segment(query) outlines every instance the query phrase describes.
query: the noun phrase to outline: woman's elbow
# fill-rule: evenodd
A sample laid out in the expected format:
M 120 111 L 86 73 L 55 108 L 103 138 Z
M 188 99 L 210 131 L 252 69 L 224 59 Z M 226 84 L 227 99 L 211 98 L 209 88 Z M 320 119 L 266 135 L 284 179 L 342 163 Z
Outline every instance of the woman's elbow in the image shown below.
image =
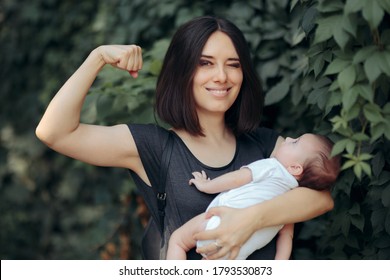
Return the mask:
M 50 132 L 51 131 L 47 129 L 41 124 L 40 124 L 36 127 L 35 131 L 35 134 L 40 141 L 41 141 L 48 146 L 51 147 L 55 144 L 55 139 L 54 134 Z
M 325 213 L 330 211 L 333 210 L 334 206 L 334 202 L 333 197 L 332 197 L 330 192 L 328 191 L 323 191 L 323 203 L 321 204 L 323 208 L 323 212 Z

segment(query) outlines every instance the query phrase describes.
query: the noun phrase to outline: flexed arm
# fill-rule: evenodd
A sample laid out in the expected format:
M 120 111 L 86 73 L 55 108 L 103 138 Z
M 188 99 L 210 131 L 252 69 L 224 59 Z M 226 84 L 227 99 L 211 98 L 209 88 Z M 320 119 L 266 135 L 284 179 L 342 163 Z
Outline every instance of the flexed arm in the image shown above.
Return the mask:
M 36 134 L 38 138 L 54 150 L 66 155 L 95 165 L 106 166 L 116 166 L 136 169 L 139 164 L 138 153 L 133 139 L 128 129 L 125 125 L 119 125 L 110 127 L 80 124 L 80 114 L 86 96 L 93 82 L 100 71 L 106 64 L 110 64 L 114 67 L 128 71 L 133 77 L 137 77 L 137 73 L 142 67 L 142 57 L 140 47 L 134 45 L 126 46 L 114 45 L 116 46 L 101 46 L 92 51 L 85 61 L 60 89 L 50 103 L 39 124 L 36 129 Z

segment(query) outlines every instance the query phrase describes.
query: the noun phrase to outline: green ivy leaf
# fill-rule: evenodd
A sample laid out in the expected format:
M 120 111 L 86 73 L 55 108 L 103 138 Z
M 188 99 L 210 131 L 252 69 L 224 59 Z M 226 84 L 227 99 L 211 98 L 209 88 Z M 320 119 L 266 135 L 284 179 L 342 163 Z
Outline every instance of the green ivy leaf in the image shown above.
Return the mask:
M 369 164 L 365 162 L 361 162 L 358 164 L 360 164 L 363 171 L 370 177 L 371 177 L 371 168 Z
M 342 114 L 343 116 L 346 121 L 350 121 L 355 119 L 359 116 L 361 112 L 360 105 L 356 103 L 352 106 L 353 107 L 348 110 L 343 109 L 342 112 Z
M 349 219 L 349 215 L 344 215 L 344 217 L 342 219 L 341 231 L 344 236 L 347 237 L 349 233 L 351 222 L 350 217 Z
M 356 146 L 356 142 L 349 139 L 348 138 L 349 142 L 348 140 L 346 147 L 346 151 L 350 154 L 353 154 L 355 150 Z
M 350 110 L 355 103 L 356 103 L 358 96 L 358 92 L 352 88 L 347 91 L 343 93 L 342 97 L 342 101 L 343 107 L 345 110 Z
M 386 0 L 377 0 L 378 4 L 389 14 L 390 14 L 390 1 Z
M 290 85 L 287 79 L 283 79 L 282 81 L 277 84 L 272 88 L 268 92 L 265 97 L 265 105 L 271 105 L 276 103 L 283 99 L 288 93 L 290 88 Z
M 346 14 L 355 13 L 363 9 L 363 7 L 365 4 L 365 0 L 347 0 L 345 5 L 344 7 L 344 11 Z
M 390 140 L 390 121 L 388 120 L 386 120 L 385 125 L 386 127 L 385 132 L 384 134 L 387 139 Z
M 364 115 L 371 123 L 376 124 L 383 121 L 385 120 L 381 114 L 381 110 L 379 106 L 375 104 L 369 103 L 364 106 L 363 111 Z
M 353 225 L 358 228 L 361 232 L 363 232 L 365 223 L 365 219 L 364 216 L 359 213 L 358 215 L 352 215 L 351 217 L 351 221 L 352 225 Z
M 342 25 L 343 29 L 356 38 L 357 36 L 358 20 L 358 16 L 357 18 L 356 14 L 344 14 L 343 17 Z
M 350 208 L 348 212 L 352 215 L 361 215 L 360 205 L 358 203 L 354 203 L 352 207 Z
M 353 90 L 359 94 L 362 98 L 372 103 L 374 102 L 373 99 L 374 93 L 373 95 L 372 87 L 371 87 L 367 84 L 361 85 L 363 84 L 358 84 L 353 86 Z
M 388 139 L 389 139 L 390 133 L 389 134 L 390 126 L 390 121 L 388 115 L 385 120 L 383 122 L 379 123 L 371 124 L 371 143 L 374 143 L 375 141 L 376 140 L 383 135 Z
M 323 18 L 322 18 L 317 21 L 318 25 L 316 29 L 314 40 L 313 44 L 317 44 L 325 41 L 333 37 L 334 31 L 338 28 L 340 28 L 340 23 L 342 20 L 342 16 L 341 14 L 339 15 L 335 15 Z
M 332 91 L 328 90 L 330 91 L 329 93 L 327 102 L 326 107 L 326 113 L 330 112 L 333 108 L 334 107 L 340 105 L 342 102 L 342 96 L 340 92 L 338 91 Z
M 383 106 L 383 110 L 382 110 L 384 114 L 390 114 L 390 103 L 386 103 L 384 107 Z
M 360 132 L 356 133 L 352 136 L 353 141 L 354 140 L 360 142 L 365 141 L 369 141 L 370 139 L 370 137 L 364 133 Z M 363 154 L 361 155 L 362 159 L 362 160 L 366 160 L 372 158 L 372 157 L 373 156 L 369 157 L 364 156 L 364 158 L 363 158 Z M 370 154 L 366 154 L 364 155 L 369 155 Z
M 159 74 L 162 66 L 162 61 L 158 60 L 153 60 L 150 65 L 149 72 L 150 70 L 150 73 L 156 76 Z
M 341 128 L 347 128 L 348 124 L 347 120 L 346 120 L 343 118 L 339 116 L 335 116 L 337 117 L 333 117 L 331 120 L 333 124 L 333 128 L 332 131 L 335 131 Z
M 390 207 L 390 184 L 383 190 L 382 195 L 382 202 L 385 207 Z
M 337 74 L 344 70 L 346 68 L 351 64 L 351 61 L 345 60 L 339 58 L 335 58 L 328 66 L 324 74 L 326 75 Z
M 379 76 L 382 72 L 381 65 L 382 62 L 380 61 L 384 58 L 380 55 L 380 52 L 375 52 L 374 54 L 367 59 L 364 63 L 364 69 L 368 79 L 369 80 L 371 84 L 376 81 Z
M 353 170 L 358 179 L 360 180 L 362 175 L 362 167 L 361 163 L 357 163 L 353 166 Z
M 342 11 L 344 7 L 344 4 L 339 0 L 333 0 L 331 1 L 319 1 L 319 4 L 317 8 L 320 12 L 324 13 L 328 13 Z
M 344 139 L 337 141 L 334 145 L 332 149 L 331 155 L 332 157 L 341 153 L 344 151 L 349 140 L 350 139 Z
M 380 62 L 380 64 L 379 65 L 383 73 L 390 77 L 390 51 L 388 50 L 385 51 L 377 54 L 379 58 Z
M 342 50 L 344 50 L 351 37 L 349 33 L 345 31 L 345 30 L 343 27 L 343 19 L 342 21 L 341 19 L 339 28 L 335 28 L 334 30 L 333 37 L 336 42 Z
M 314 74 L 316 78 L 319 76 L 323 68 L 324 68 L 325 62 L 323 58 L 323 55 L 317 55 L 315 59 L 313 65 Z
M 299 1 L 300 0 L 292 0 L 290 6 L 290 13 L 292 11 Z
M 356 78 L 356 70 L 354 66 L 355 65 L 349 65 L 348 67 L 341 71 L 338 75 L 338 82 L 343 93 L 350 89 L 355 82 Z
M 345 162 L 341 168 L 341 170 L 345 170 L 352 167 L 353 166 L 355 166 L 356 162 L 357 161 L 349 160 Z
M 384 16 L 384 11 L 382 7 L 378 4 L 377 0 L 373 0 L 369 1 L 365 1 L 365 4 L 362 11 L 363 16 L 367 21 L 372 29 L 376 29 L 378 27 Z
M 318 11 L 315 6 L 311 6 L 305 11 L 302 17 L 301 26 L 305 33 L 308 34 L 312 31 L 311 30 L 315 27 L 315 22 L 318 15 Z
M 378 50 L 378 47 L 374 45 L 372 45 L 364 47 L 357 51 L 353 58 L 353 63 L 356 64 L 360 63 L 366 60 L 377 50 Z
M 310 104 L 316 104 L 320 109 L 324 109 L 327 101 L 327 93 L 328 91 L 326 87 L 321 87 L 323 88 L 316 88 L 311 91 L 307 99 L 307 103 Z
M 372 166 L 372 170 L 375 177 L 379 177 L 381 172 L 382 171 L 385 164 L 384 156 L 382 153 L 378 152 L 374 157 L 372 161 L 371 162 Z

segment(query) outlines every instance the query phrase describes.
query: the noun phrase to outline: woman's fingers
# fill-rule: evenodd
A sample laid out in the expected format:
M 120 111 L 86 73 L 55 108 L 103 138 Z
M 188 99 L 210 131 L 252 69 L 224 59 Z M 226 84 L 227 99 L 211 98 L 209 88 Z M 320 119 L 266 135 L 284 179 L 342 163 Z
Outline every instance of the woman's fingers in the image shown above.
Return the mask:
M 223 207 L 212 207 L 214 208 L 210 208 L 207 212 L 206 215 L 206 219 L 208 219 L 212 217 L 213 216 L 218 216 L 220 217 L 224 215 L 225 211 L 227 211 L 227 208 Z
M 142 51 L 140 47 L 132 44 L 131 49 L 128 50 L 129 55 L 127 63 L 127 67 L 126 69 L 131 73 L 129 74 L 136 72 L 141 69 L 142 69 Z
M 209 259 L 213 259 L 220 258 L 225 256 L 230 259 L 236 259 L 241 247 L 256 230 L 253 225 L 253 219 L 250 218 L 246 209 L 237 209 L 226 207 L 216 207 L 211 209 L 205 214 L 206 219 L 216 216 L 220 217 L 221 221 L 217 228 L 210 230 L 200 232 L 194 235 L 194 240 L 218 240 L 218 244 L 221 246 L 221 250 L 215 251 L 215 246 L 208 245 L 198 249 L 200 253 L 206 254 Z
M 117 68 L 128 71 L 132 77 L 138 77 L 138 71 L 142 69 L 143 64 L 142 55 L 142 50 L 139 46 L 135 45 L 106 45 L 108 46 L 103 46 L 99 48 L 100 52 L 102 58 L 106 64 L 110 64 Z

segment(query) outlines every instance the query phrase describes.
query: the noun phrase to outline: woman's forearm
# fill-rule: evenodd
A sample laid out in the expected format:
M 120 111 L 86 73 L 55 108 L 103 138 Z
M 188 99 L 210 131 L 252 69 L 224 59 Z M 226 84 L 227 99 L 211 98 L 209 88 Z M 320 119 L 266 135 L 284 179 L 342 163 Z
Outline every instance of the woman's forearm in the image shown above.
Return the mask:
M 50 103 L 39 124 L 36 130 L 37 136 L 43 141 L 50 145 L 67 134 L 72 132 L 78 127 L 80 119 L 80 115 L 83 103 L 88 92 L 97 75 L 105 64 L 97 50 L 94 50 L 77 70 L 60 89 Z
M 272 199 L 248 208 L 248 214 L 253 216 L 256 223 L 256 228 L 259 229 L 266 227 L 301 222 L 317 217 L 333 209 L 334 203 L 329 191 L 317 191 L 303 187 L 298 187 L 282 195 L 276 197 Z

